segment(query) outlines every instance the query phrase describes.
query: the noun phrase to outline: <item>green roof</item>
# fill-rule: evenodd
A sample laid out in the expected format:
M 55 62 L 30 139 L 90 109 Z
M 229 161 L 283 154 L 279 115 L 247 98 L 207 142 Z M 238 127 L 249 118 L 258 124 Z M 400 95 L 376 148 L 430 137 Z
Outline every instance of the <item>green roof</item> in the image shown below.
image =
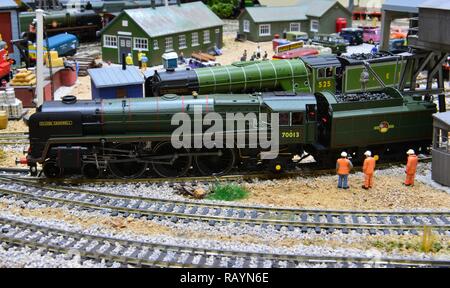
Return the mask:
M 175 5 L 152 8 L 136 9 L 125 10 L 121 13 L 125 13 L 147 34 L 151 37 L 156 37 L 210 28 L 224 25 L 223 21 L 217 16 L 205 5 L 201 2 L 193 2 L 179 5 Z
M 343 6 L 336 0 L 298 0 L 297 5 L 291 6 L 281 6 L 259 7 L 251 7 L 245 8 L 255 23 L 272 22 L 284 22 L 291 21 L 308 20 L 307 16 L 317 17 L 321 17 L 332 7 L 337 4 Z

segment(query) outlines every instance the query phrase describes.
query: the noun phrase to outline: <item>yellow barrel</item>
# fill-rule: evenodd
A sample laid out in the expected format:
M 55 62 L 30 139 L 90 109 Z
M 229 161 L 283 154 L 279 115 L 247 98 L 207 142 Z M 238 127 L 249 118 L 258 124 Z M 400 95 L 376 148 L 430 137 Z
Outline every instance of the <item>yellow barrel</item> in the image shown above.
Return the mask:
M 6 112 L 7 111 L 0 111 L 0 131 L 1 129 L 5 129 L 7 128 L 8 120 L 8 116 Z

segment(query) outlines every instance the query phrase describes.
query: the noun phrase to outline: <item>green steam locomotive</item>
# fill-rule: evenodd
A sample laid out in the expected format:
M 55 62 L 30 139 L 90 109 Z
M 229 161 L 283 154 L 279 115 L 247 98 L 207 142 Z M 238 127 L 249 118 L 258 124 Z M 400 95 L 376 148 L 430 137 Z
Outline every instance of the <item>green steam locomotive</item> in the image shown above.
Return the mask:
M 354 93 L 362 90 L 360 75 L 365 70 L 370 70 L 371 75 L 366 86 L 366 91 L 376 91 L 388 87 L 395 87 L 400 81 L 402 74 L 410 80 L 411 68 L 406 66 L 407 56 L 393 55 L 381 52 L 376 54 L 356 54 L 348 56 L 325 55 L 317 56 L 309 56 L 293 60 L 282 60 L 239 62 L 232 65 L 194 69 L 193 70 L 157 72 L 152 76 L 146 79 L 145 88 L 145 97 L 152 97 L 170 94 L 188 95 L 194 92 L 199 94 L 220 93 L 245 93 L 279 91 L 284 91 L 300 93 L 327 91 L 334 93 Z
M 180 96 L 172 94 L 152 98 L 79 101 L 73 96 L 67 96 L 60 102 L 46 102 L 29 118 L 30 146 L 26 160 L 32 174 L 37 174 L 37 164 L 42 164 L 44 174 L 48 177 L 63 177 L 76 174 L 91 178 L 109 175 L 122 178 L 132 178 L 141 177 L 147 173 L 155 173 L 162 177 L 175 177 L 198 174 L 209 175 L 224 175 L 235 169 L 245 169 L 250 172 L 259 169 L 270 169 L 277 172 L 296 166 L 304 158 L 311 154 L 322 167 L 332 165 L 340 151 L 346 150 L 357 162 L 365 149 L 370 149 L 384 161 L 403 157 L 405 148 L 413 148 L 421 152 L 429 147 L 432 137 L 432 114 L 436 112 L 436 104 L 419 97 L 402 96 L 395 88 L 388 87 L 377 92 L 337 94 L 327 91 L 313 93 L 273 92 L 246 94 L 215 94 L 200 96 Z M 278 125 L 271 126 L 273 120 L 257 121 L 249 117 L 243 126 L 222 124 L 223 129 L 216 137 L 209 139 L 209 147 L 204 140 L 201 145 L 188 148 L 173 146 L 172 137 L 179 127 L 179 122 L 173 122 L 174 116 L 183 111 L 193 127 L 213 112 L 225 119 L 231 114 L 256 115 L 259 120 L 263 114 L 278 118 Z M 271 141 L 277 139 L 275 157 L 261 157 L 265 153 L 273 153 L 273 147 L 255 146 L 248 140 L 265 130 Z M 202 138 L 211 127 L 205 122 L 201 122 L 200 129 L 190 128 L 187 136 Z M 243 138 L 245 144 L 231 147 L 223 143 L 230 135 L 235 139 Z M 197 118 L 196 111 L 200 111 L 201 119 Z

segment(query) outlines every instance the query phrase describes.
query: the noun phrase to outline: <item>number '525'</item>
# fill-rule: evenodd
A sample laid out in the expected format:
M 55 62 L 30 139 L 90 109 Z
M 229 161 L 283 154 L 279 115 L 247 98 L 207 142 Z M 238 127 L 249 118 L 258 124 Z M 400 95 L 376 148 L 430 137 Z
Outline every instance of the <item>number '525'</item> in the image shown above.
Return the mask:
M 319 81 L 318 84 L 318 88 L 330 88 L 331 86 L 331 81 L 329 80 L 327 81 Z

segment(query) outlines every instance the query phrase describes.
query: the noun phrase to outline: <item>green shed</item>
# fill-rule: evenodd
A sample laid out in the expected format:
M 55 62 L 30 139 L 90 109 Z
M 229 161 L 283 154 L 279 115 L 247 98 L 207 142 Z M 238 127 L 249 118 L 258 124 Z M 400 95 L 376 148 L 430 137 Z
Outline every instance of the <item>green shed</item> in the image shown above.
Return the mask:
M 339 18 L 347 18 L 347 27 L 351 27 L 352 13 L 337 0 L 313 0 L 306 1 L 299 1 L 297 5 L 292 6 L 248 7 L 239 17 L 239 33 L 248 40 L 256 42 L 271 41 L 276 33 L 282 37 L 284 32 L 306 32 L 311 37 L 316 33 L 323 33 L 328 34 L 336 32 L 336 20 Z
M 201 51 L 205 52 L 215 46 L 221 48 L 223 44 L 223 21 L 219 18 L 205 5 L 201 2 L 188 3 L 161 7 L 124 10 L 101 31 L 102 52 L 103 60 L 121 64 L 122 59 L 121 55 L 131 53 L 137 66 L 139 50 L 144 52 L 149 59 L 147 66 L 162 65 L 162 55 L 167 52 L 182 52 L 186 57 L 195 52 Z

